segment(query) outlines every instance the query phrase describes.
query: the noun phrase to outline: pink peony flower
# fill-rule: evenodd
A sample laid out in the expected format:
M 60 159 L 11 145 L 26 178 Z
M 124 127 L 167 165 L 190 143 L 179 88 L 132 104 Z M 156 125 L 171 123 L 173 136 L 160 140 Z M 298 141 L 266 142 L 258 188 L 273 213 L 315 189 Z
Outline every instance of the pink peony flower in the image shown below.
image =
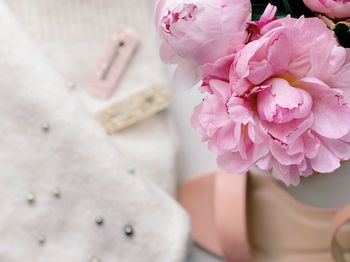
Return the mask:
M 238 50 L 244 46 L 247 38 L 247 22 L 251 19 L 250 0 L 158 0 L 156 4 L 155 13 L 155 19 L 156 27 L 163 40 L 161 48 L 161 57 L 164 62 L 172 64 L 179 64 L 174 76 L 174 86 L 178 89 L 186 89 L 196 84 L 200 79 L 203 74 L 227 76 L 230 65 L 234 59 L 234 55 Z
M 333 33 L 318 18 L 303 18 L 297 19 L 287 17 L 269 23 L 260 30 L 261 37 L 249 43 L 237 53 L 231 68 L 229 81 L 206 79 L 205 89 L 209 94 L 200 105 L 195 108 L 192 120 L 193 126 L 203 135 L 203 139 L 208 142 L 209 149 L 217 153 L 219 166 L 232 173 L 244 173 L 253 163 L 264 170 L 272 170 L 272 175 L 288 184 L 298 185 L 301 176 L 310 176 L 314 171 L 324 173 L 332 172 L 340 166 L 340 162 L 350 159 L 350 61 L 346 61 L 346 50 L 338 45 Z
M 305 5 L 315 12 L 324 14 L 330 17 L 335 18 L 349 18 L 350 16 L 350 1 L 348 0 L 304 0 Z

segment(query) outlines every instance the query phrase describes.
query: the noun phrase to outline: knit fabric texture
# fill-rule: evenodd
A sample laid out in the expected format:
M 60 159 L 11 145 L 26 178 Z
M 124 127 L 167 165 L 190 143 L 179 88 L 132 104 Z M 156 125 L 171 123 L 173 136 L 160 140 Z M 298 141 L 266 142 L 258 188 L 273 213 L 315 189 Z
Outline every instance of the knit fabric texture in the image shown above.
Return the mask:
M 94 27 L 90 22 L 98 12 L 98 7 L 109 1 L 13 1 L 11 7 L 18 12 L 23 8 L 33 15 L 33 25 L 42 25 L 40 30 L 32 31 L 22 16 L 19 23 L 5 5 L 4 1 L 0 1 L 0 117 L 2 138 L 0 142 L 0 197 L 2 201 L 0 223 L 0 262 L 18 262 L 95 261 L 119 261 L 144 262 L 183 261 L 187 246 L 189 226 L 187 216 L 174 200 L 151 182 L 142 173 L 133 175 L 127 172 L 130 161 L 125 152 L 127 138 L 136 136 L 136 129 L 111 139 L 87 111 L 93 112 L 93 103 L 88 103 L 82 94 L 79 99 L 75 93 L 66 88 L 66 78 L 73 79 L 83 85 L 83 79 L 92 66 L 83 61 L 91 50 L 91 60 L 98 57 L 97 45 L 103 45 L 106 39 L 99 39 L 87 44 L 75 26 L 74 16 L 67 16 L 70 2 L 81 22 L 83 32 L 102 33 L 107 38 L 107 31 L 113 27 Z M 165 114 L 144 123 L 147 128 L 164 125 Z M 47 43 L 33 44 L 25 29 L 35 40 L 47 36 Z M 83 12 L 88 4 L 90 10 L 92 3 L 97 9 L 88 15 Z M 132 225 L 133 234 L 124 234 L 127 225 Z M 54 16 L 61 29 L 55 29 L 51 20 Z M 79 47 L 86 51 L 85 56 L 78 51 L 75 57 L 72 50 L 79 51 Z M 62 3 L 62 9 L 55 10 L 55 3 Z M 95 222 L 98 217 L 104 218 L 102 225 Z M 134 148 L 133 152 L 149 144 L 145 143 Z M 114 13 L 107 8 L 111 13 L 105 17 L 107 22 Z M 54 193 L 57 187 L 61 193 L 58 198 Z M 76 45 L 70 42 L 75 35 Z M 55 39 L 60 31 L 65 33 Z M 123 140 L 119 145 L 117 140 Z
M 68 80 L 76 83 L 78 87 L 76 91 L 82 101 L 92 115 L 121 99 L 125 98 L 138 91 L 156 84 L 166 86 L 166 77 L 167 72 L 159 58 L 157 39 L 153 23 L 153 0 L 96 0 L 92 1 L 80 0 L 6 0 L 9 6 L 14 14 L 38 47 L 43 51 L 53 67 Z M 175 162 L 178 141 L 172 120 L 164 112 L 154 116 L 110 137 L 111 140 L 125 156 L 145 177 L 149 178 L 168 193 L 174 195 L 177 180 Z M 96 70 L 113 36 L 118 36 L 118 26 L 125 26 L 132 29 L 140 38 L 140 44 L 112 98 L 107 100 L 96 99 L 87 92 L 91 82 L 91 77 Z

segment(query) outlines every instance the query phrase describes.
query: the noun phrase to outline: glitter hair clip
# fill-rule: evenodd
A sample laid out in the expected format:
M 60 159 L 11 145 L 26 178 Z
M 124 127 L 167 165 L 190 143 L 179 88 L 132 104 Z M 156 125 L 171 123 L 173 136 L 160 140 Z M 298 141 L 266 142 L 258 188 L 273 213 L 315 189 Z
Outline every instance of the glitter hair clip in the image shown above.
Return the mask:
M 134 124 L 165 109 L 169 106 L 170 102 L 170 95 L 168 89 L 160 86 L 153 86 L 143 90 L 136 93 L 132 95 L 127 98 L 113 104 L 107 108 L 102 110 L 96 115 L 96 119 L 103 125 L 108 133 L 113 134 Z

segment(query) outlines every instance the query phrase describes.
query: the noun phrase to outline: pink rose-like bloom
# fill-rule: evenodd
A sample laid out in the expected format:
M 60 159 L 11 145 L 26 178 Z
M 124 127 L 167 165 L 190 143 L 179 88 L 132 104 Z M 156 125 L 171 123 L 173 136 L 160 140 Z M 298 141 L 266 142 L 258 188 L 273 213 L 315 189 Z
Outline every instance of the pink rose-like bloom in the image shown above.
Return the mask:
M 349 18 L 350 16 L 350 1 L 348 0 L 304 0 L 305 5 L 313 11 L 319 13 L 321 13 L 333 18 Z
M 247 44 L 236 56 L 230 72 L 230 81 L 225 81 L 206 79 L 206 89 L 210 93 L 195 110 L 192 119 L 192 124 L 203 136 L 204 140 L 208 141 L 209 149 L 217 153 L 219 166 L 232 173 L 242 173 L 247 171 L 252 164 L 266 170 L 272 170 L 272 175 L 288 184 L 298 185 L 301 176 L 310 176 L 314 171 L 322 173 L 332 172 L 340 166 L 340 162 L 350 158 L 350 66 L 345 49 L 339 46 L 332 32 L 318 18 L 303 18 L 297 19 L 287 17 L 269 23 L 260 30 L 261 37 Z
M 250 19 L 251 15 L 250 8 L 250 0 L 158 0 L 155 9 L 155 21 L 156 27 L 162 39 L 161 53 L 161 57 L 164 62 L 171 64 L 179 64 L 174 75 L 174 81 L 173 85 L 178 89 L 186 89 L 196 84 L 204 74 L 215 75 L 223 77 L 228 75 L 229 67 L 234 58 L 234 54 L 245 45 L 247 37 L 247 23 Z

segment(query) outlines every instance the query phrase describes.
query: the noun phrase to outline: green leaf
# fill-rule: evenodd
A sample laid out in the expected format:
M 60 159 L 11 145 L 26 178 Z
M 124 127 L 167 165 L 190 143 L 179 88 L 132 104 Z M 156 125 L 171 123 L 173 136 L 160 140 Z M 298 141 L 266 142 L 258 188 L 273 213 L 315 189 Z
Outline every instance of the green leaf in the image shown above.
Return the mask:
M 338 23 L 333 30 L 335 33 L 338 39 L 340 45 L 344 46 L 342 47 L 350 48 L 350 29 L 346 24 L 342 23 Z
M 266 8 L 267 4 L 263 4 L 259 3 L 260 4 L 252 4 L 252 20 L 254 21 L 258 21 Z M 286 14 L 278 10 L 276 14 L 277 18 L 281 18 L 286 17 Z
M 293 17 L 293 11 L 288 1 L 289 0 L 282 0 L 283 2 L 283 3 L 286 13 L 291 14 Z
M 252 4 L 252 20 L 254 21 L 258 21 L 263 13 L 266 7 L 266 5 L 262 4 Z
M 289 0 L 288 3 L 292 11 L 292 13 L 291 15 L 296 18 L 298 18 L 303 15 L 303 16 L 308 17 L 315 17 L 316 15 L 305 5 L 303 0 Z
M 277 9 L 276 16 L 278 19 L 283 18 L 287 16 L 288 15 L 284 13 L 278 10 Z
M 315 17 L 315 14 L 306 7 L 303 1 L 304 0 L 251 0 L 253 12 L 253 18 L 256 19 L 260 14 L 259 19 L 263 11 L 261 11 L 261 6 L 264 6 L 264 10 L 269 3 L 277 7 L 277 17 L 280 18 L 284 17 L 289 14 L 293 17 L 298 18 L 303 15 L 306 17 Z M 255 7 L 259 9 L 259 11 L 254 12 Z

